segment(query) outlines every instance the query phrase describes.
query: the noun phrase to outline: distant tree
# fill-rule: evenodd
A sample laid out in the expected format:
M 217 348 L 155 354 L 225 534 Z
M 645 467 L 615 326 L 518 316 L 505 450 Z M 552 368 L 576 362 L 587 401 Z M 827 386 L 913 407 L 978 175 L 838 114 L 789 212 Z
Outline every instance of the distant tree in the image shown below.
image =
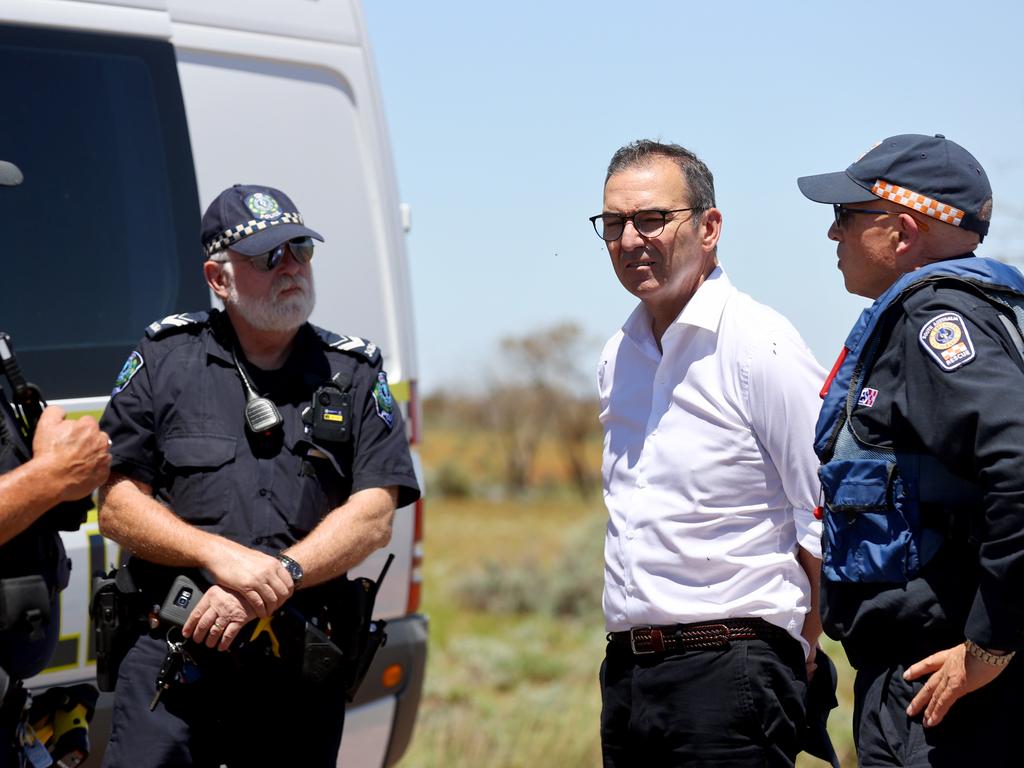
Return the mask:
M 500 440 L 505 451 L 506 485 L 511 493 L 521 493 L 527 488 L 542 438 L 548 433 L 557 442 L 573 485 L 581 495 L 587 496 L 596 484 L 597 472 L 586 452 L 587 444 L 597 431 L 597 404 L 592 392 L 591 378 L 585 374 L 581 361 L 587 357 L 590 344 L 579 325 L 571 321 L 516 337 L 505 337 L 500 344 L 503 380 L 493 384 L 488 393 Z
M 485 415 L 496 437 L 503 464 L 503 477 L 506 490 L 510 495 L 521 495 L 528 489 L 530 478 L 545 429 L 543 414 L 543 405 L 537 391 L 527 385 L 495 382 L 487 391 Z

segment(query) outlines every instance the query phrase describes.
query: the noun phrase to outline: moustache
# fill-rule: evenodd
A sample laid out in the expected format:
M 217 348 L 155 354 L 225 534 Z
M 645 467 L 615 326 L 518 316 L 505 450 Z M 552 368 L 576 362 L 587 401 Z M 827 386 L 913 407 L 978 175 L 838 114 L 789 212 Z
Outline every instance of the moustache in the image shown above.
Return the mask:
M 309 281 L 305 278 L 298 275 L 294 276 L 284 275 L 280 275 L 274 282 L 272 286 L 272 295 L 275 300 L 280 297 L 281 293 L 289 289 L 298 288 L 302 294 L 309 295 Z

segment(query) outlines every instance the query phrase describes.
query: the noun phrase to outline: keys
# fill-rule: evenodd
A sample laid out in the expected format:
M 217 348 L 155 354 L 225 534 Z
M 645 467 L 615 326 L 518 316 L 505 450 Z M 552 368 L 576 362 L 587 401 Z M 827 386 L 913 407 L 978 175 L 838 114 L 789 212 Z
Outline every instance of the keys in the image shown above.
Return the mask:
M 150 711 L 154 711 L 163 693 L 178 679 L 185 663 L 185 654 L 182 642 L 173 642 L 168 639 L 168 652 L 161 666 L 156 679 L 156 692 L 149 706 Z

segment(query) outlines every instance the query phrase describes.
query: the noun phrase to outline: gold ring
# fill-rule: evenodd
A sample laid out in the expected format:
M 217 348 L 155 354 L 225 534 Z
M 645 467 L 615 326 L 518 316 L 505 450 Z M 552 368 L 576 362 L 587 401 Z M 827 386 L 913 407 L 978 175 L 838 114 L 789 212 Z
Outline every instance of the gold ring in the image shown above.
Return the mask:
M 218 632 L 222 631 L 225 628 L 220 624 L 216 622 L 215 622 L 211 629 L 211 632 L 215 631 Z

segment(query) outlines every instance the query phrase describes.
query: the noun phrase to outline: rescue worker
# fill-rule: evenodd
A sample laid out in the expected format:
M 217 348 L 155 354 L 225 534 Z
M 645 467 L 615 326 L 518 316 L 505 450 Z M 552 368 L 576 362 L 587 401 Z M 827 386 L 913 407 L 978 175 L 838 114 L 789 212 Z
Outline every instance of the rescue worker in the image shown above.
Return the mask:
M 824 498 L 822 605 L 825 632 L 841 641 L 856 670 L 854 734 L 861 766 L 1019 766 L 1018 727 L 1024 716 L 1021 663 L 1013 657 L 1024 641 L 1024 434 L 1022 342 L 1014 307 L 1024 305 L 1024 277 L 1015 269 L 972 253 L 988 232 L 993 196 L 985 170 L 967 150 L 942 136 L 908 134 L 887 138 L 842 172 L 799 178 L 799 188 L 810 200 L 833 205 L 835 216 L 827 236 L 834 241 L 847 290 L 874 300 L 853 329 L 828 382 L 816 436 Z
M 23 726 L 25 697 L 21 682 L 41 672 L 53 654 L 60 632 L 58 592 L 67 586 L 70 568 L 54 517 L 46 514 L 60 503 L 84 498 L 107 479 L 110 464 L 109 441 L 90 415 L 69 421 L 60 407 L 48 406 L 40 415 L 30 444 L 26 439 L 24 422 L 17 418 L 4 390 L 0 387 L 0 589 L 3 593 L 0 602 L 0 766 L 16 765 L 23 755 L 17 729 Z M 0 186 L 14 186 L 21 182 L 21 173 L 12 163 L 0 162 Z M 5 341 L 1 340 L 3 358 L 10 354 Z
M 270 765 L 334 766 L 341 738 L 345 704 L 343 691 L 299 677 L 291 660 L 269 657 L 262 659 L 225 652 L 258 634 L 242 628 L 255 618 L 272 616 L 286 604 L 343 630 L 349 617 L 323 612 L 348 571 L 390 540 L 393 511 L 419 497 L 401 415 L 391 396 L 377 346 L 360 338 L 337 336 L 306 322 L 315 304 L 311 262 L 317 232 L 306 227 L 294 203 L 278 189 L 238 184 L 219 194 L 201 220 L 205 279 L 225 310 L 172 316 L 151 325 L 119 376 L 102 423 L 113 439 L 113 472 L 101 495 L 100 530 L 134 553 L 129 568 L 150 602 L 160 603 L 174 574 L 187 573 L 211 583 L 184 627 L 191 671 L 154 700 L 156 677 L 170 650 L 165 627 L 139 637 L 120 665 L 107 766 Z

